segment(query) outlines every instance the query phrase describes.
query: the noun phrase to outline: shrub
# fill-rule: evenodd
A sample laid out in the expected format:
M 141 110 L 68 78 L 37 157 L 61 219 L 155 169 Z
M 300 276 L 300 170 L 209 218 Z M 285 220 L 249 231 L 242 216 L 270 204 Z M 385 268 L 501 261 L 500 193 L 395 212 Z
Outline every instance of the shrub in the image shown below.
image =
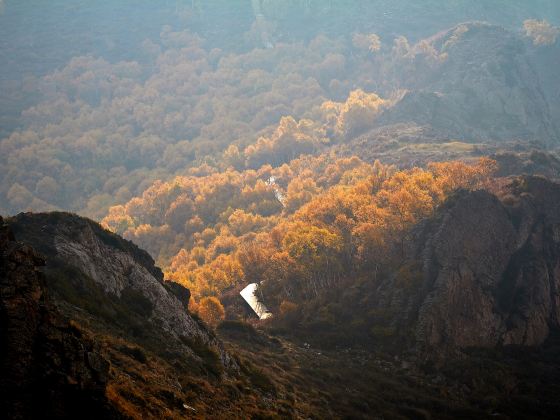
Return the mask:
M 198 313 L 203 320 L 209 325 L 213 328 L 216 328 L 219 323 L 224 320 L 225 316 L 225 311 L 223 306 L 219 300 L 215 297 L 204 297 L 200 302 L 198 308 Z

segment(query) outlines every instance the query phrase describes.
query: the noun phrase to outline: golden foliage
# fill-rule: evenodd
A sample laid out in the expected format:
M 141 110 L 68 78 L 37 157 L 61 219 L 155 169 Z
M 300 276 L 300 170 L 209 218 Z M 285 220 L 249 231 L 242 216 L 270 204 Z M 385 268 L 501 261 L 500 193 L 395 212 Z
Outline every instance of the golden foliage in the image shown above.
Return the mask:
M 296 300 L 316 296 L 324 288 L 333 286 L 350 273 L 377 267 L 401 256 L 408 231 L 414 224 L 430 215 L 454 190 L 482 188 L 496 169 L 496 162 L 483 158 L 472 164 L 457 161 L 433 163 L 424 169 L 416 168 L 400 171 L 378 162 L 368 164 L 355 157 L 341 159 L 323 155 L 298 159 L 277 168 L 264 166 L 257 170 L 238 172 L 233 170 L 196 177 L 179 177 L 167 183 L 157 183 L 143 194 L 125 205 L 112 208 L 104 223 L 115 229 L 126 229 L 124 235 L 144 244 L 164 261 L 170 261 L 165 276 L 190 288 L 195 303 L 207 297 L 219 297 L 227 291 L 241 287 L 248 283 L 266 281 L 269 288 L 277 288 L 278 299 Z
M 224 309 L 222 305 L 218 299 L 214 297 L 204 297 L 198 305 L 198 314 L 206 323 L 214 328 L 222 321 L 225 319 L 225 313 Z
M 530 19 L 524 21 L 523 26 L 526 36 L 532 39 L 534 45 L 543 45 L 541 46 L 553 45 L 556 41 L 560 33 L 560 28 L 554 26 L 545 20 L 540 20 Z
M 217 49 L 207 50 L 198 36 L 187 31 L 175 32 L 166 26 L 158 39 L 144 41 L 143 47 L 151 58 L 144 62 L 109 62 L 101 58 L 75 57 L 65 66 L 41 79 L 42 100 L 24 113 L 21 128 L 0 141 L 0 210 L 11 213 L 27 209 L 48 210 L 58 207 L 101 218 L 110 206 L 127 201 L 143 192 L 158 179 L 168 180 L 181 171 L 205 161 L 212 167 L 223 153 L 225 158 L 220 163 L 242 171 L 246 163 L 257 168 L 278 154 L 281 163 L 317 148 L 324 138 L 320 127 L 308 127 L 311 110 L 331 95 L 328 86 L 333 79 L 362 78 L 356 68 L 346 66 L 346 44 L 321 36 L 307 45 L 296 43 L 272 49 L 257 49 L 242 53 Z M 260 137 L 267 140 L 246 155 L 242 151 Z M 291 116 L 269 137 L 283 116 Z
M 381 40 L 377 34 L 367 34 L 355 33 L 352 38 L 352 42 L 355 47 L 359 49 L 368 51 L 372 53 L 379 51 L 381 48 Z
M 374 93 L 367 93 L 359 89 L 350 92 L 347 100 L 343 103 L 327 102 L 323 103 L 322 108 L 325 120 L 333 124 L 337 133 L 344 138 L 350 138 L 359 134 L 365 131 L 369 128 L 373 127 L 373 123 L 382 110 L 389 105 L 388 101 L 384 100 Z

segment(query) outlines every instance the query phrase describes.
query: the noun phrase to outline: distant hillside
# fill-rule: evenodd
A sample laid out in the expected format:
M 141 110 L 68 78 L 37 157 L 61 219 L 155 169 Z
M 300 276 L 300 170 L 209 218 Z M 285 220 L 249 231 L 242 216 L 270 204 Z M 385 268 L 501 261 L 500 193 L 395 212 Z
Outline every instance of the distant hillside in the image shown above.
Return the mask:
M 560 80 L 557 72 L 554 77 L 544 56 L 553 60 L 560 55 L 560 45 L 536 47 L 517 35 L 500 27 L 477 23 L 459 25 L 443 35 L 431 39 L 432 50 L 426 61 L 416 60 L 409 69 L 403 60 L 396 65 L 404 67 L 393 70 L 400 76 L 402 88 L 407 91 L 399 103 L 381 117 L 378 125 L 411 122 L 421 125 L 428 125 L 438 131 L 441 137 L 472 141 L 535 140 L 550 146 L 556 146 L 560 138 L 560 118 L 557 93 Z
M 254 48 L 244 54 L 211 48 L 192 32 L 164 28 L 157 39 L 143 43 L 144 60 L 113 63 L 96 57 L 78 57 L 38 82 L 45 98 L 22 114 L 22 126 L 0 141 L 0 212 L 11 214 L 24 210 L 72 210 L 101 220 L 110 206 L 124 203 L 144 192 L 157 180 L 166 181 L 197 167 L 223 172 L 228 167 L 257 169 L 267 165 L 278 166 L 306 154 L 317 154 L 332 145 L 348 144 L 344 154 L 384 158 L 376 153 L 379 136 L 388 142 L 437 144 L 453 142 L 493 144 L 520 143 L 549 148 L 558 146 L 560 113 L 559 75 L 556 69 L 560 47 L 553 36 L 550 45 L 537 45 L 521 31 L 483 23 L 467 23 L 452 28 L 415 43 L 403 37 L 381 38 L 375 52 L 361 44 L 373 34 L 357 34 L 331 38 L 319 35 L 308 43 L 280 43 L 273 49 Z M 353 141 L 371 131 L 384 134 L 373 138 L 371 150 L 353 146 Z M 285 137 L 300 132 L 291 141 Z M 396 154 L 390 160 L 399 163 Z

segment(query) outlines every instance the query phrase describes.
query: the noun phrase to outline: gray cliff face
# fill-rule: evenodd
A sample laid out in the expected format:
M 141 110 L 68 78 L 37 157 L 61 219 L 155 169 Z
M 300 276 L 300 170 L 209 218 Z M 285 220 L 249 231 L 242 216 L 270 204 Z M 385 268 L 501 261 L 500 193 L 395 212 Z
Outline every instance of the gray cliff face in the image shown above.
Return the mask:
M 495 347 L 501 345 L 539 346 L 546 340 L 551 330 L 560 328 L 560 185 L 539 177 L 514 178 L 496 194 L 484 191 L 460 192 L 443 207 L 434 218 L 418 228 L 414 233 L 409 253 L 411 262 L 421 274 L 414 286 L 402 287 L 398 275 L 381 285 L 377 293 L 377 306 L 397 315 L 391 327 L 407 335 L 406 340 L 415 342 L 421 349 L 444 349 L 479 347 Z
M 127 305 L 132 308 L 135 326 L 139 329 L 149 329 L 157 336 L 166 337 L 166 344 L 179 343 L 183 340 L 202 343 L 210 346 L 218 352 L 225 367 L 235 367 L 235 363 L 212 333 L 190 316 L 185 305 L 188 301 L 188 290 L 182 293 L 187 295 L 187 300 L 178 298 L 176 288 L 184 289 L 180 286 L 166 287 L 161 271 L 155 266 L 151 257 L 131 243 L 104 230 L 94 222 L 73 215 L 60 213 L 48 214 L 21 214 L 12 219 L 11 225 L 17 237 L 24 242 L 35 245 L 47 258 L 47 277 L 56 280 L 60 275 L 59 267 L 72 270 L 72 281 L 79 277 L 99 287 L 111 302 L 128 310 Z M 62 301 L 63 307 L 72 312 L 77 304 L 71 300 L 69 305 Z M 79 285 L 85 295 L 87 300 L 88 288 Z
M 85 225 L 83 229 L 77 232 L 67 233 L 63 231 L 56 234 L 54 241 L 57 255 L 68 264 L 78 268 L 102 287 L 104 291 L 120 297 L 124 288 L 131 288 L 139 292 L 152 303 L 153 309 L 149 321 L 158 325 L 176 338 L 183 337 L 198 337 L 206 341 L 211 340 L 207 332 L 201 329 L 199 325 L 187 312 L 185 307 L 174 295 L 170 294 L 161 281 L 155 278 L 144 266 L 140 264 L 128 253 L 114 248 L 102 242 L 95 234 L 91 226 Z

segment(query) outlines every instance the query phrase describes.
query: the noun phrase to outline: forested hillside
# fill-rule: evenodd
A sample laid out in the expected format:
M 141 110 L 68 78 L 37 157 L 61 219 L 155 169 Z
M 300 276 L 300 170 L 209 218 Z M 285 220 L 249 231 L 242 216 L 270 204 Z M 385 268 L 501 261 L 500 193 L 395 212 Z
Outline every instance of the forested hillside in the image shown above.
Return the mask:
M 123 203 L 147 189 L 154 180 L 168 180 L 203 162 L 222 169 L 222 154 L 230 145 L 248 153 L 243 164 L 253 169 L 270 162 L 274 167 L 293 157 L 316 150 L 319 144 L 347 141 L 374 127 L 406 123 L 432 126 L 436 131 L 436 141 L 458 139 L 465 142 L 521 139 L 553 144 L 558 135 L 558 75 L 551 70 L 559 57 L 555 25 L 530 23 L 528 27 L 516 26 L 508 30 L 482 24 L 454 26 L 427 38 L 409 38 L 397 33 L 351 31 L 348 35 L 318 31 L 309 39 L 290 40 L 279 37 L 265 49 L 261 37 L 269 31 L 258 26 L 247 32 L 241 49 L 215 45 L 195 32 L 198 26 L 178 30 L 169 25 L 137 42 L 134 55 L 118 54 L 120 61 L 94 50 L 61 63 L 42 78 L 30 74 L 19 93 L 28 90 L 41 95 L 20 116 L 15 130 L 6 133 L 0 144 L 1 194 L 0 212 L 9 213 L 24 210 L 68 209 L 101 219 L 111 205 Z M 315 137 L 311 143 L 273 156 L 276 150 L 270 145 L 279 122 L 284 116 L 310 128 L 306 136 Z
M 77 56 L 32 84 L 40 89 L 42 99 L 22 113 L 18 128 L 0 142 L 1 193 L 0 212 L 66 209 L 89 215 L 144 247 L 164 266 L 167 276 L 193 290 L 192 309 L 204 298 L 226 299 L 247 282 L 266 280 L 269 271 L 286 279 L 285 294 L 304 294 L 298 298 L 274 296 L 277 305 L 317 294 L 317 288 L 349 276 L 357 266 L 369 270 L 392 255 L 397 242 L 404 243 L 407 229 L 431 214 L 456 188 L 476 188 L 496 170 L 508 170 L 482 156 L 491 154 L 498 159 L 515 145 L 520 150 L 557 145 L 559 129 L 558 75 L 550 68 L 559 55 L 558 28 L 548 22 L 528 19 L 520 25 L 524 7 L 510 8 L 509 29 L 485 23 L 460 24 L 416 40 L 388 32 L 393 8 L 381 7 L 388 18 L 368 32 L 313 29 L 305 36 L 282 32 L 291 25 L 303 27 L 293 15 L 314 22 L 332 18 L 356 20 L 358 28 L 371 29 L 357 17 L 360 11 L 370 16 L 373 4 L 361 2 L 348 9 L 339 2 L 318 5 L 312 2 L 245 2 L 258 17 L 237 46 L 221 45 L 211 36 L 205 38 L 204 16 L 221 20 L 218 4 L 192 2 L 191 6 L 170 4 L 159 11 L 179 16 L 190 29 L 178 30 L 169 25 L 142 40 L 132 54 L 115 54 L 128 61 L 115 60 L 105 54 Z M 477 12 L 455 4 L 438 12 L 452 20 L 456 14 Z M 417 7 L 405 12 L 406 1 L 393 6 L 401 19 Z M 431 15 L 433 4 L 420 6 L 418 16 Z M 544 4 L 533 8 L 534 15 L 548 7 Z M 139 6 L 136 19 L 140 19 L 145 6 Z M 294 278 L 303 284 L 287 286 Z M 435 164 L 453 159 L 462 161 Z
M 555 0 L 369 0 L 178 0 L 146 1 L 0 0 L 0 321 L 7 334 L 1 335 L 0 412 L 12 417 L 71 417 L 103 415 L 113 418 L 558 418 L 559 407 L 560 253 L 560 3 Z

